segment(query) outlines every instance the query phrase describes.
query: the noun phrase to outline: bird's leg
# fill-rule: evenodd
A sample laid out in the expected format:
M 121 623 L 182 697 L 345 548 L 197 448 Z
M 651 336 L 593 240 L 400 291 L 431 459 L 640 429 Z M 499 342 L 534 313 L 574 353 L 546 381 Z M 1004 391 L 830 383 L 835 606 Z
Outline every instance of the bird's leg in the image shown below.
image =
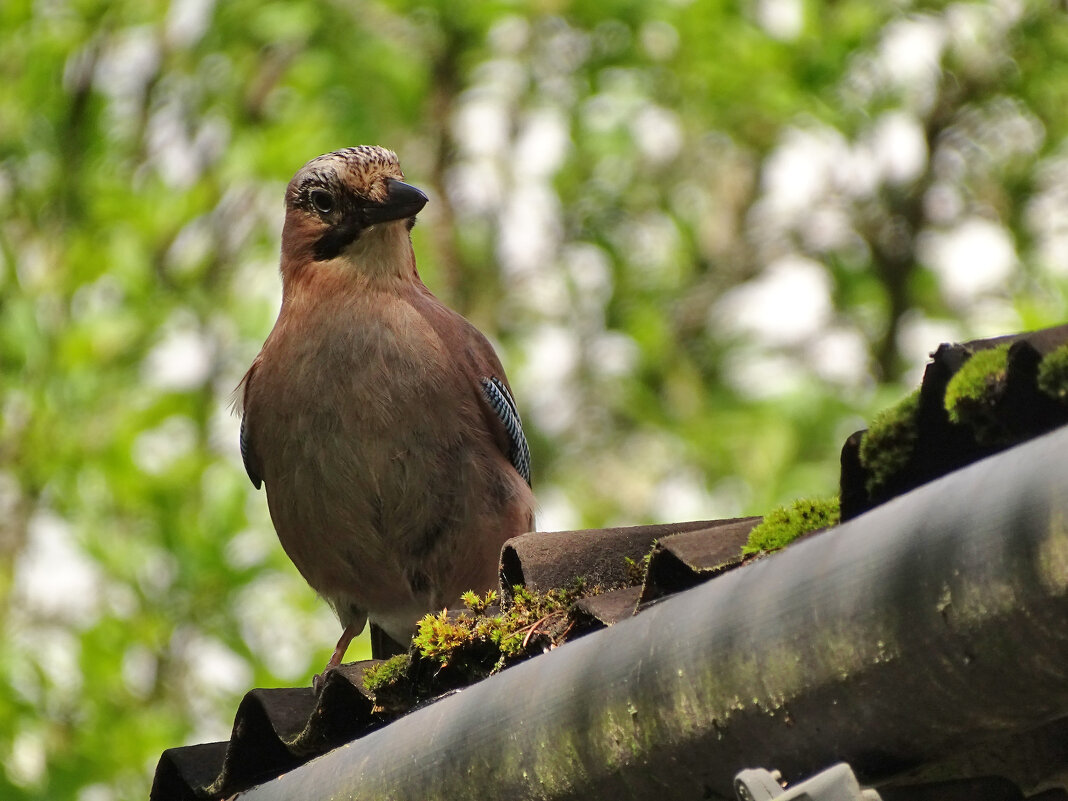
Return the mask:
M 313 690 L 318 695 L 325 683 L 326 678 L 331 671 L 339 667 L 351 642 L 362 627 L 362 623 L 358 626 L 354 623 L 346 626 L 339 639 L 332 655 L 322 673 L 316 675 L 313 679 Z
M 345 627 L 338 641 L 334 651 L 327 665 L 325 672 L 335 668 L 340 665 L 351 642 L 363 626 L 362 620 L 360 624 L 351 623 Z

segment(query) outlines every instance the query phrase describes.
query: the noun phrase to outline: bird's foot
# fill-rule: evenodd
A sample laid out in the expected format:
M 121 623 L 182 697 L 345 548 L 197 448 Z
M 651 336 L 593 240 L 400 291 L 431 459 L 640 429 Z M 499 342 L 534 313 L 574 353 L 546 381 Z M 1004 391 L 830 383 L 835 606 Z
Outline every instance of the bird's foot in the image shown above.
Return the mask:
M 322 673 L 315 675 L 312 680 L 312 688 L 316 697 L 320 697 L 328 677 L 337 667 L 328 664 L 324 669 Z

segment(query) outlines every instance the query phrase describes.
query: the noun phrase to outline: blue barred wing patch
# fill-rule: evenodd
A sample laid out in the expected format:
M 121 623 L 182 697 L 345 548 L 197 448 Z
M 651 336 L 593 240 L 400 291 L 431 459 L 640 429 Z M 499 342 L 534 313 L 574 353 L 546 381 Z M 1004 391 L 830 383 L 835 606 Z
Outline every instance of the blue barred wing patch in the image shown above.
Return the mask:
M 503 424 L 509 439 L 509 460 L 529 486 L 531 482 L 530 467 L 530 452 L 516 404 L 504 383 L 495 377 L 481 378 L 482 391 L 487 401 Z

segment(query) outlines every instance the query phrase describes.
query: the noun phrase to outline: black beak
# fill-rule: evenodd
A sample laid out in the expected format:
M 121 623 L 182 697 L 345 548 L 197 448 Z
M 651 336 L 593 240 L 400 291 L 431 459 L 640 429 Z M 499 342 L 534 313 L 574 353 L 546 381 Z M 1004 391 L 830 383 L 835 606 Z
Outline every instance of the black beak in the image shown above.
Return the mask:
M 372 224 L 413 217 L 423 208 L 428 201 L 427 196 L 419 189 L 403 182 L 391 178 L 386 180 L 387 190 L 387 198 L 382 202 L 367 206 L 363 211 L 368 224 Z

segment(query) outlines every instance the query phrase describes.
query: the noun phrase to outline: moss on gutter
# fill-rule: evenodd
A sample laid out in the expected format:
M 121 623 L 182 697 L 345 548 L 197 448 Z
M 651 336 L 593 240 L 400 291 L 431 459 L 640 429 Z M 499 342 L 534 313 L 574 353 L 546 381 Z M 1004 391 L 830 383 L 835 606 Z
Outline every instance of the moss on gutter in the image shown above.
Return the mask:
M 836 525 L 839 521 L 839 499 L 835 497 L 827 499 L 801 499 L 786 507 L 779 507 L 764 517 L 764 520 L 751 531 L 747 542 L 743 549 L 743 554 L 775 551 L 784 547 L 802 535 L 816 530 Z

